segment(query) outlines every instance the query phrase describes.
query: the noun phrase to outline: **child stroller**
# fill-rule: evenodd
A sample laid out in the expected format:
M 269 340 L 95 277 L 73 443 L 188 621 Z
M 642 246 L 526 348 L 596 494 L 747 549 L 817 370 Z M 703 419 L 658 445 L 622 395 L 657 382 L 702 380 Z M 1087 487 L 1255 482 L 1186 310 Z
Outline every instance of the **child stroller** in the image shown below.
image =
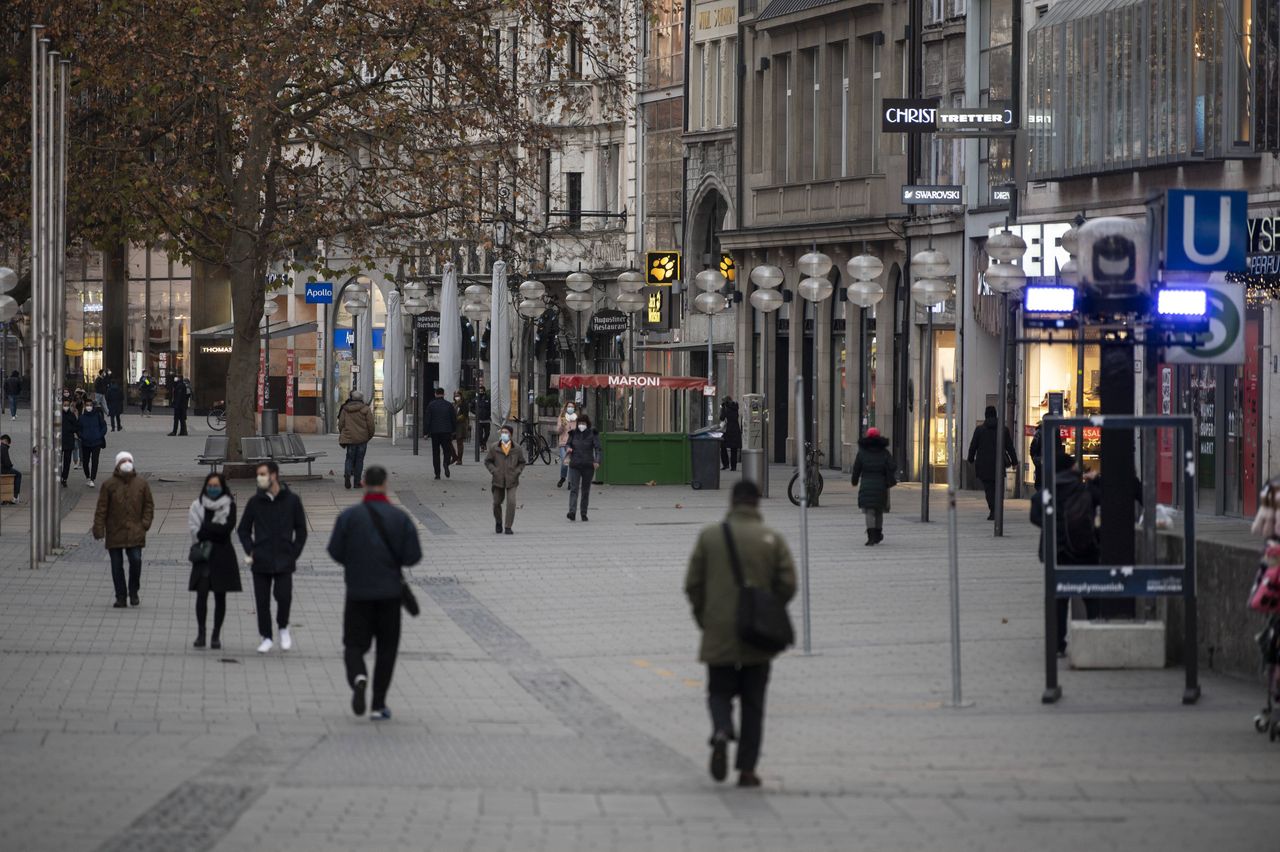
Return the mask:
M 1256 636 L 1262 663 L 1261 667 L 1266 690 L 1266 705 L 1254 719 L 1255 730 L 1259 733 L 1267 733 L 1272 743 L 1280 739 L 1280 476 L 1270 481 L 1260 496 L 1260 506 L 1252 531 L 1267 538 L 1257 576 L 1249 597 L 1248 605 L 1251 610 L 1267 614 L 1267 626 Z

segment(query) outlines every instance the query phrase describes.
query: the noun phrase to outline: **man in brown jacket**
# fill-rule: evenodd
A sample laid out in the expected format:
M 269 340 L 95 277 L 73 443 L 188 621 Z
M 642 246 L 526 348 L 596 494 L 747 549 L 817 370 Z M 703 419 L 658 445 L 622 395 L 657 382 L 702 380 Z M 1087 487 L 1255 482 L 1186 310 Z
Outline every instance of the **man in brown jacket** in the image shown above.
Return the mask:
M 715 780 L 723 781 L 727 773 L 727 743 L 734 738 L 733 697 L 738 696 L 741 706 L 741 729 L 736 757 L 740 787 L 757 787 L 761 782 L 755 771 L 762 739 L 766 690 L 773 653 L 746 644 L 737 633 L 738 588 L 727 537 L 731 535 L 745 585 L 768 589 L 784 604 L 793 597 L 797 587 L 794 562 L 782 535 L 764 525 L 758 507 L 760 492 L 753 482 L 741 481 L 732 490 L 730 510 L 724 523 L 709 525 L 702 530 L 689 561 L 685 590 L 702 635 L 699 659 L 708 666 L 708 702 L 712 723 L 710 773 Z
M 375 423 L 372 411 L 359 390 L 352 390 L 348 400 L 340 408 L 338 419 L 339 435 L 339 445 L 345 448 L 346 456 L 344 467 L 344 487 L 350 489 L 354 482 L 357 488 L 362 486 L 364 460 L 368 443 L 375 434 Z
M 516 506 L 516 492 L 521 474 L 527 462 L 523 449 L 512 441 L 512 428 L 505 423 L 500 429 L 499 440 L 488 448 L 484 463 L 492 478 L 493 511 L 495 520 L 495 533 L 511 535 Z M 505 524 L 503 513 L 503 502 L 505 501 Z
M 116 594 L 115 608 L 126 608 L 126 592 L 130 604 L 136 608 L 140 603 L 138 595 L 140 584 L 142 550 L 146 543 L 146 534 L 152 524 L 154 512 L 153 498 L 148 483 L 135 472 L 133 455 L 123 451 L 116 455 L 113 476 L 102 486 L 97 503 L 92 531 L 95 539 L 104 539 L 110 557 L 112 576 Z M 127 589 L 122 560 L 127 556 L 129 564 L 129 572 Z

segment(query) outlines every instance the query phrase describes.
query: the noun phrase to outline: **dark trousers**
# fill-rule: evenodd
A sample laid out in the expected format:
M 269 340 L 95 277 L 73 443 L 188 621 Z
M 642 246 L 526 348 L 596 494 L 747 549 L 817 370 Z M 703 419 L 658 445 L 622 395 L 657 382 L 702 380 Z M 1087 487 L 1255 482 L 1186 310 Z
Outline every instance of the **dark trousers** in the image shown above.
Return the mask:
M 144 396 L 140 400 L 140 413 L 151 413 L 152 409 L 152 397 Z
M 399 598 L 381 600 L 359 601 L 347 600 L 345 606 L 343 639 L 345 664 L 348 684 L 354 688 L 356 677 L 368 674 L 363 656 L 369 652 L 372 643 L 376 640 L 376 651 L 372 685 L 371 709 L 376 711 L 385 708 L 386 696 L 392 679 L 401 631 L 401 603 Z
M 117 413 L 118 414 L 109 414 L 109 423 L 111 431 L 117 431 L 122 430 L 121 419 L 121 415 Z
M 465 447 L 465 437 L 456 437 L 455 435 L 454 442 L 455 447 L 454 452 L 454 463 L 461 465 L 463 458 L 463 454 Z
M 344 476 L 350 476 L 357 485 L 362 481 L 364 462 L 368 444 L 364 443 L 346 445 L 345 450 L 346 454 L 344 468 Z
M 275 599 L 277 606 L 277 626 L 283 629 L 288 627 L 292 596 L 292 573 L 272 574 L 254 573 L 253 578 L 256 610 L 260 637 L 265 638 L 272 638 L 273 634 L 271 622 L 270 603 L 273 586 Z
M 187 414 L 185 409 L 175 409 L 173 413 L 173 426 L 171 430 L 171 434 L 187 435 Z
M 479 430 L 479 438 L 481 447 L 487 447 L 488 445 L 491 432 L 491 424 L 487 419 L 477 423 L 477 427 Z
M 568 479 L 569 483 L 569 514 L 576 514 L 579 506 L 579 493 L 581 493 L 580 509 L 584 518 L 588 513 L 590 491 L 594 476 L 594 468 L 590 467 L 584 468 L 570 466 Z
M 75 453 L 74 447 L 70 448 L 62 448 L 61 453 L 62 458 L 61 465 L 61 482 L 66 483 L 68 479 L 70 469 L 72 465 L 73 457 Z
M 986 500 L 990 513 L 994 513 L 996 488 L 997 482 L 994 480 L 981 479 Z
M 226 614 L 226 592 L 213 592 L 215 605 L 214 614 L 214 622 L 212 634 L 213 638 L 218 639 Z M 201 590 L 196 593 L 196 603 L 195 608 L 199 635 L 203 635 L 205 631 L 208 606 L 209 590 Z
M 117 598 L 123 598 L 128 594 L 136 595 L 140 588 L 141 564 L 142 548 L 138 547 L 128 548 L 109 548 L 109 553 L 112 577 Z M 128 582 L 126 588 L 126 581 L 123 563 L 126 556 L 129 564 Z
M 4 472 L 5 474 L 13 476 L 13 493 L 15 500 L 20 496 L 22 480 L 22 474 L 17 469 Z
M 432 458 L 435 476 L 439 477 L 441 473 L 442 457 L 444 470 L 448 472 L 451 462 L 453 450 L 452 443 L 453 437 L 452 433 L 431 433 Z
M 491 486 L 495 522 L 503 524 L 506 529 L 512 529 L 516 508 L 516 487 L 503 488 L 496 486 Z M 504 500 L 505 502 L 505 523 L 504 520 Z
M 734 739 L 733 700 L 735 696 L 739 698 L 741 710 L 741 721 L 735 765 L 738 771 L 754 772 L 759 756 L 763 733 L 766 692 L 770 669 L 770 663 L 743 666 L 729 665 L 708 665 L 708 704 L 712 721 L 713 735 L 721 734 Z
M 739 460 L 739 448 L 729 448 L 721 444 L 721 458 L 722 468 L 728 468 L 736 472 L 737 465 Z
M 101 448 L 81 448 L 81 459 L 83 470 L 87 479 L 94 480 L 97 478 L 99 459 Z

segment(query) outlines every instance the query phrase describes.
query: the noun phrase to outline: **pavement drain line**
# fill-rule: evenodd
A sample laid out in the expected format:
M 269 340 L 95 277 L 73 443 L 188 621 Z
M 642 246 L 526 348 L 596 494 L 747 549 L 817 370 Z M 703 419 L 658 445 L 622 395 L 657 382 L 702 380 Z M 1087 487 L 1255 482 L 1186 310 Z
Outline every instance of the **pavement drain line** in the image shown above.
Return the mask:
M 446 522 L 423 502 L 413 490 L 398 491 L 396 496 L 403 507 L 410 511 L 423 525 L 429 532 L 435 535 L 453 535 L 457 533 Z

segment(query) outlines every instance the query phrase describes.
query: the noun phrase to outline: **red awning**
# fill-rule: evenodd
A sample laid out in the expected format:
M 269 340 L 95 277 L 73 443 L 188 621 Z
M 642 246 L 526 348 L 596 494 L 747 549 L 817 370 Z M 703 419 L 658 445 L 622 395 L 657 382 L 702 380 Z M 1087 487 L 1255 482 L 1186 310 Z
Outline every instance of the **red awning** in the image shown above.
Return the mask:
M 706 378 L 649 374 L 620 375 L 616 374 L 562 374 L 552 376 L 552 386 L 562 389 L 585 388 L 611 388 L 626 389 L 630 388 L 682 390 L 701 390 L 707 386 Z

